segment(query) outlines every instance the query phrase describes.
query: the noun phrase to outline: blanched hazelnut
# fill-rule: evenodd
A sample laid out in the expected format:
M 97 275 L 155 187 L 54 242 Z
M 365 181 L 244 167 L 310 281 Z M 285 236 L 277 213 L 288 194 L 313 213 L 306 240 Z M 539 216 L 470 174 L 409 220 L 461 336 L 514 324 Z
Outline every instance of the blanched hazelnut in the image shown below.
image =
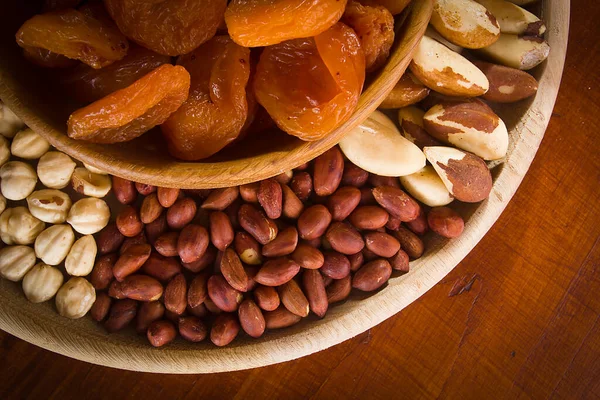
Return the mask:
M 5 198 L 0 192 L 0 215 L 4 211 L 6 207 L 6 203 L 7 203 Z
M 55 299 L 56 307 L 60 315 L 68 318 L 75 319 L 83 317 L 90 309 L 94 303 L 96 299 L 95 289 L 86 279 L 78 277 L 73 277 L 66 282 L 58 291 Z
M 11 146 L 11 151 L 12 155 L 25 159 L 38 159 L 50 149 L 50 144 L 41 136 L 29 128 L 17 132 L 13 140 Z
M 35 170 L 28 164 L 18 161 L 11 161 L 4 164 L 0 169 L 0 177 L 1 181 L 0 186 L 0 190 L 6 199 L 15 201 L 24 199 L 33 192 L 37 182 L 37 176 Z
M 84 167 L 89 171 L 96 174 L 103 175 L 108 175 L 107 172 L 95 167 L 85 163 L 83 163 Z
M 31 247 L 22 245 L 18 245 L 14 246 L 8 246 L 0 250 L 0 276 L 11 281 L 16 282 L 22 280 L 25 274 L 33 267 L 36 262 L 36 258 L 34 250 Z
M 72 204 L 70 197 L 65 193 L 55 189 L 44 189 L 42 190 L 36 191 L 27 197 L 28 208 L 32 215 L 44 222 L 55 224 L 65 223 L 67 216 Z
M 48 188 L 59 189 L 65 188 L 69 183 L 74 170 L 77 164 L 67 155 L 61 152 L 55 151 L 50 151 L 43 155 L 40 159 L 37 166 L 37 173 L 41 182 Z
M 32 244 L 36 238 L 45 228 L 45 224 L 31 214 L 27 208 L 23 207 L 7 208 L 0 216 L 0 238 L 5 244 L 10 245 L 20 244 L 25 245 Z
M 85 276 L 92 272 L 97 252 L 97 246 L 94 237 L 90 235 L 86 235 L 77 240 L 73 245 L 66 258 L 65 263 L 65 268 L 68 274 L 74 276 Z
M 63 282 L 63 276 L 60 270 L 54 267 L 42 263 L 38 263 L 27 273 L 23 279 L 22 286 L 25 295 L 30 302 L 39 303 L 49 300 L 57 293 Z
M 34 246 L 36 256 L 48 265 L 59 265 L 65 258 L 70 250 L 75 238 L 72 228 L 66 224 L 62 224 L 60 225 L 54 225 L 41 232 L 36 239 Z
M 13 138 L 17 132 L 23 129 L 25 125 L 20 118 L 15 115 L 6 105 L 0 102 L 0 135 L 1 135 L 7 138 Z
M 105 197 L 110 190 L 112 185 L 111 180 L 107 175 L 102 175 L 91 172 L 85 168 L 80 167 L 75 169 L 72 178 L 72 186 L 76 192 L 89 196 L 99 198 Z
M 0 136 L 0 167 L 6 163 L 10 158 L 11 154 L 8 140 L 2 136 Z
M 92 198 L 84 198 L 73 204 L 68 214 L 67 221 L 77 232 L 85 235 L 97 233 L 107 225 L 110 217 L 110 210 L 106 202 L 100 199 Z

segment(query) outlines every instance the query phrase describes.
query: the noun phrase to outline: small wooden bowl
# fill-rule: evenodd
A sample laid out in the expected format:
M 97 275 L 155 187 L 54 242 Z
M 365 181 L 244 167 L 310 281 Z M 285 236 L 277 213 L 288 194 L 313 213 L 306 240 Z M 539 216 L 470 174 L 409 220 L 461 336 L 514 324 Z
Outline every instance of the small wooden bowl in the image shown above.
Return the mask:
M 164 142 L 158 128 L 131 142 L 113 145 L 98 145 L 70 139 L 66 134 L 66 122 L 69 116 L 78 106 L 66 102 L 49 88 L 38 70 L 24 59 L 14 39 L 14 35 L 23 21 L 32 14 L 29 2 L 11 2 L 5 6 L 3 24 L 0 29 L 0 98 L 24 120 L 27 125 L 45 137 L 53 146 L 75 158 L 115 175 L 135 181 L 159 186 L 195 189 L 234 186 L 271 177 L 309 161 L 338 143 L 345 133 L 366 119 L 369 114 L 377 108 L 407 68 L 416 47 L 428 24 L 432 10 L 432 0 L 414 0 L 399 31 L 388 62 L 367 86 L 361 96 L 356 110 L 351 118 L 324 139 L 314 142 L 305 142 L 280 132 L 259 137 L 248 138 L 210 158 L 199 162 L 183 162 L 166 155 Z
M 369 296 L 354 294 L 345 302 L 331 307 L 324 319 L 308 318 L 288 329 L 267 332 L 261 339 L 252 339 L 242 336 L 228 347 L 218 348 L 209 343 L 190 344 L 180 339 L 162 349 L 151 348 L 144 337 L 136 335 L 132 329 L 116 334 L 109 335 L 88 317 L 71 321 L 56 314 L 53 300 L 42 304 L 31 304 L 25 298 L 19 284 L 0 279 L 0 329 L 43 348 L 87 362 L 123 369 L 162 373 L 210 373 L 254 368 L 296 359 L 341 343 L 371 328 L 397 313 L 421 296 L 448 274 L 472 249 L 496 221 L 516 191 L 531 163 L 539 146 L 550 118 L 560 83 L 565 59 L 569 24 L 570 1 L 543 0 L 543 17 L 548 27 L 547 39 L 551 47 L 551 54 L 547 61 L 533 72 L 539 82 L 539 90 L 535 99 L 496 109 L 510 130 L 511 145 L 505 162 L 494 169 L 494 186 L 490 198 L 481 204 L 464 204 L 460 211 L 467 221 L 464 233 L 459 239 L 448 241 L 426 236 L 427 252 L 422 258 L 411 263 L 411 273 L 393 277 L 383 289 Z

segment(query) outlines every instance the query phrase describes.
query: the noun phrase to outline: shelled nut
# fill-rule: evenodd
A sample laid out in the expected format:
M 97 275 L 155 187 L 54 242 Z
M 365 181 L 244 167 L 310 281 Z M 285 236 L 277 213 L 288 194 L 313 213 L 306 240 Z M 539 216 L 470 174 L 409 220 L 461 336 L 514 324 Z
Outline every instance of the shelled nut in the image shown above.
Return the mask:
M 59 269 L 42 263 L 37 263 L 24 277 L 22 283 L 23 292 L 29 301 L 35 303 L 39 303 L 44 302 L 54 297 L 61 286 L 63 282 L 63 276 Z
M 76 166 L 76 163 L 67 155 L 61 152 L 55 151 L 49 151 L 42 156 L 38 162 L 37 168 L 37 172 L 39 179 L 46 187 L 54 189 L 62 189 L 68 186 Z
M 22 280 L 25 275 L 36 263 L 36 258 L 34 250 L 31 247 L 22 245 L 15 245 L 13 246 L 8 246 L 0 249 L 0 276 L 11 281 L 16 282 Z
M 73 204 L 68 214 L 67 221 L 77 232 L 84 235 L 97 233 L 107 225 L 110 217 L 110 210 L 107 204 L 103 200 L 94 198 L 84 198 Z
M 38 159 L 48 151 L 51 145 L 41 136 L 29 128 L 27 128 L 18 132 L 13 138 L 11 146 L 11 152 L 13 156 L 25 159 Z
M 92 271 L 97 252 L 97 246 L 93 236 L 89 235 L 81 237 L 74 243 L 66 257 L 65 262 L 65 269 L 69 275 L 76 276 L 86 276 Z
M 0 189 L 2 194 L 6 199 L 16 201 L 24 199 L 32 193 L 37 183 L 37 175 L 34 169 L 30 165 L 20 161 L 9 161 L 0 168 Z
M 73 319 L 77 319 L 83 317 L 92 307 L 96 299 L 96 295 L 95 290 L 91 284 L 85 279 L 80 277 L 73 277 L 63 285 L 56 294 L 55 302 L 57 310 L 61 316 Z
M 63 223 L 66 221 L 68 213 L 72 205 L 70 197 L 65 193 L 55 189 L 44 189 L 33 192 L 27 198 L 28 209 L 33 216 L 46 223 L 58 224 Z
M 106 196 L 111 189 L 112 186 L 111 179 L 106 175 L 97 174 L 90 171 L 85 168 L 76 168 L 72 175 L 72 184 L 75 191 L 90 197 L 102 198 Z
M 7 208 L 0 216 L 0 239 L 7 245 L 19 244 L 24 245 L 32 244 L 40 233 L 44 230 L 45 226 L 43 222 L 31 215 L 28 209 L 24 207 L 16 207 L 14 208 Z
M 48 265 L 57 265 L 63 262 L 70 250 L 75 238 L 72 228 L 66 224 L 62 224 L 60 225 L 53 225 L 41 232 L 36 238 L 34 247 L 36 256 Z

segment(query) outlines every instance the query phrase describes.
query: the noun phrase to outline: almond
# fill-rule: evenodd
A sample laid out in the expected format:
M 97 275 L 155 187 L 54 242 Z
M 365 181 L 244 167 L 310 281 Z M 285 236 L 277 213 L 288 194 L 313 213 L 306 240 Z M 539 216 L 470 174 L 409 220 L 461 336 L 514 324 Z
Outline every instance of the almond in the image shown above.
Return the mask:
M 424 245 L 422 240 L 412 232 L 406 228 L 401 226 L 397 231 L 393 232 L 394 237 L 398 240 L 400 244 L 402 249 L 409 255 L 411 259 L 416 259 L 421 257 L 424 251 Z
M 187 311 L 187 312 L 193 316 L 200 318 L 204 318 L 208 316 L 209 312 L 207 308 L 204 303 L 202 303 L 195 307 L 192 307 L 188 306 Z
M 287 186 L 287 185 L 283 184 L 281 185 L 283 200 L 283 208 L 282 213 L 284 217 L 294 220 L 298 218 L 301 214 L 304 208 L 303 204 L 296 194 Z
M 398 82 L 379 106 L 380 109 L 396 109 L 408 106 L 417 103 L 425 98 L 429 93 L 431 91 L 415 78 L 410 72 L 405 72 Z
M 144 275 L 132 275 L 127 277 L 121 282 L 116 282 L 117 286 L 117 291 L 127 298 L 139 301 L 152 301 L 157 300 L 163 295 L 163 287 L 159 281 L 151 277 Z
M 369 173 L 356 165 L 349 161 L 346 161 L 344 165 L 344 171 L 342 177 L 342 185 L 349 186 L 353 186 L 359 188 L 363 186 L 367 181 L 369 177 Z
M 325 206 L 318 204 L 305 209 L 298 219 L 298 231 L 302 239 L 309 240 L 322 236 L 331 222 L 332 216 Z
M 156 193 L 152 193 L 144 198 L 140 210 L 140 219 L 144 224 L 148 224 L 154 221 L 160 216 L 163 211 L 163 206 L 159 203 L 158 198 Z
M 419 216 L 415 220 L 407 222 L 406 225 L 410 230 L 416 234 L 421 236 L 425 234 L 429 229 L 427 218 L 426 214 L 422 208 L 420 208 Z
M 322 319 L 325 315 L 328 308 L 328 303 L 326 290 L 323 278 L 318 270 L 305 270 L 302 277 L 303 288 L 309 303 L 310 310 Z
M 388 212 L 382 208 L 377 206 L 360 206 L 349 216 L 349 220 L 356 229 L 374 230 L 385 226 L 389 218 Z
M 466 202 L 478 202 L 487 198 L 492 188 L 492 179 L 491 174 L 484 161 L 480 158 L 470 153 L 464 152 L 460 150 L 448 147 L 426 147 L 424 151 L 428 159 L 438 174 L 448 190 L 456 199 Z
M 262 312 L 255 302 L 250 299 L 245 299 L 240 305 L 238 312 L 241 327 L 251 337 L 257 338 L 263 335 L 266 325 Z
M 373 195 L 378 204 L 386 210 L 390 215 L 399 218 L 402 222 L 411 221 L 417 218 L 420 208 L 417 202 L 400 189 L 395 187 L 387 186 L 380 186 L 373 189 Z
M 374 253 L 367 248 L 364 248 L 362 252 L 365 263 L 368 262 L 372 261 L 379 258 L 379 256 Z
M 299 172 L 294 175 L 289 185 L 292 190 L 301 201 L 306 201 L 310 196 L 312 192 L 313 188 L 313 184 L 311 176 L 306 172 Z
M 164 293 L 164 302 L 165 308 L 175 314 L 180 315 L 184 312 L 187 304 L 187 284 L 184 276 L 180 273 L 173 277 L 166 287 Z
M 377 204 L 374 197 L 372 192 L 372 188 L 368 187 L 362 187 L 361 189 L 360 187 L 361 195 L 361 199 L 359 203 L 360 206 L 372 205 L 376 205 Z
M 391 276 L 392 270 L 390 263 L 388 261 L 379 259 L 370 262 L 362 266 L 355 274 L 352 280 L 352 287 L 367 292 L 377 290 L 387 282 Z
M 400 187 L 399 182 L 397 177 L 387 176 L 382 176 L 375 174 L 370 174 L 368 182 L 374 187 L 383 186 L 389 186 L 398 188 Z
M 299 244 L 291 255 L 291 258 L 303 268 L 308 269 L 320 269 L 324 262 L 324 257 L 322 253 L 316 248 L 307 244 L 303 243 Z
M 350 214 L 357 207 L 360 202 L 361 196 L 361 192 L 358 188 L 350 186 L 340 188 L 327 199 L 327 207 L 331 213 L 333 221 L 344 221 Z
M 139 270 L 148 259 L 151 253 L 151 246 L 147 244 L 136 244 L 127 249 L 118 259 L 113 267 L 113 276 L 119 281 L 123 281 L 128 276 Z
M 418 46 L 412 61 L 409 67 L 411 72 L 425 85 L 435 91 L 451 96 L 462 96 L 471 97 L 483 95 L 489 89 L 489 83 L 484 74 L 467 59 L 428 36 L 423 36 Z
M 204 323 L 200 318 L 193 316 L 188 316 L 179 318 L 178 323 L 178 330 L 181 337 L 188 341 L 195 343 L 203 341 L 207 337 L 208 331 L 207 327 Z
M 342 279 L 350 274 L 350 261 L 346 256 L 336 252 L 331 251 L 324 253 L 324 261 L 323 265 L 320 269 L 322 274 L 333 279 Z
M 291 254 L 296 248 L 298 241 L 298 232 L 295 227 L 289 227 L 279 232 L 276 238 L 272 241 L 264 246 L 263 245 L 262 252 L 263 256 L 268 257 L 279 257 Z
M 357 231 L 351 226 L 345 223 L 339 222 L 334 222 L 327 231 L 326 237 L 332 249 L 340 253 L 348 255 L 359 253 L 364 248 L 365 244 L 359 232 Z
M 500 33 L 500 27 L 495 17 L 483 6 L 472 0 L 435 0 L 431 19 L 431 23 L 438 32 L 449 41 L 462 47 L 474 49 L 488 46 L 498 40 Z
M 254 289 L 258 284 L 254 279 L 259 270 L 259 267 L 255 266 L 245 266 L 244 269 L 249 279 L 248 280 L 248 284 L 246 290 L 248 292 L 253 291 Z
M 105 292 L 98 292 L 96 295 L 96 299 L 90 310 L 90 315 L 95 321 L 99 322 L 105 319 L 109 312 L 112 300 Z
M 174 204 L 178 198 L 180 193 L 180 190 L 176 188 L 168 188 L 158 187 L 157 190 L 157 198 L 159 202 L 163 207 L 168 208 Z
M 201 206 L 204 209 L 222 211 L 234 202 L 238 198 L 239 192 L 239 187 L 227 187 L 229 188 L 214 189 L 211 193 Z
M 144 226 L 139 216 L 137 209 L 132 206 L 125 206 L 118 215 L 116 219 L 116 225 L 120 233 L 127 237 L 133 237 L 137 235 L 142 231 Z
M 279 286 L 291 280 L 300 270 L 300 266 L 295 262 L 287 258 L 282 257 L 265 262 L 253 279 L 258 283 L 267 286 Z
M 169 281 L 171 279 L 182 271 L 181 265 L 175 257 L 165 257 L 157 253 L 152 252 L 147 260 L 142 267 L 142 272 L 163 282 Z
M 110 333 L 114 333 L 123 329 L 135 318 L 137 311 L 137 302 L 130 299 L 122 299 L 114 302 L 110 309 L 108 317 L 104 324 L 105 329 Z
M 230 344 L 235 338 L 239 332 L 240 326 L 237 316 L 233 314 L 225 314 L 225 313 L 217 316 L 212 325 L 210 335 L 211 342 L 217 346 L 221 347 Z
M 225 214 L 227 215 L 234 230 L 239 230 L 241 227 L 239 223 L 238 217 L 239 209 L 243 203 L 243 201 L 239 198 L 238 198 L 229 206 L 224 210 Z
M 148 244 L 147 241 L 146 237 L 144 232 L 141 232 L 141 233 L 133 237 L 126 238 L 121 246 L 119 250 L 119 254 L 121 255 L 125 253 L 129 248 L 135 245 L 144 244 Z
M 246 202 L 251 203 L 258 203 L 258 192 L 260 184 L 259 182 L 254 182 L 249 184 L 241 185 L 239 188 L 240 195 L 242 199 Z
M 390 235 L 386 233 L 380 232 L 367 232 L 365 235 L 365 244 L 368 249 L 377 255 L 381 257 L 387 258 L 391 257 L 397 253 L 400 248 L 400 244 L 397 239 Z
M 182 263 L 182 266 L 188 270 L 195 273 L 201 271 L 214 264 L 217 254 L 217 250 L 212 246 L 208 246 L 207 249 L 201 257 L 197 260 L 190 263 Z
M 212 244 L 220 251 L 225 251 L 229 245 L 234 241 L 234 231 L 229 217 L 224 212 L 216 211 L 211 213 L 209 217 L 210 223 L 210 235 Z
M 204 302 L 203 304 L 209 313 L 212 314 L 217 315 L 222 313 L 222 310 L 215 305 L 210 298 L 207 298 Z
M 183 263 L 191 263 L 200 259 L 205 253 L 209 243 L 209 235 L 207 231 L 204 227 L 194 224 L 189 224 L 180 233 L 177 244 L 178 253 Z
M 245 232 L 237 232 L 235 236 L 235 241 L 234 243 L 235 249 L 240 258 L 245 264 L 254 265 L 258 265 L 262 264 L 262 259 L 260 247 L 259 243 L 249 234 Z
M 460 236 L 464 229 L 464 222 L 461 216 L 455 211 L 447 207 L 435 207 L 430 210 L 427 217 L 428 223 L 432 231 L 445 238 L 455 238 Z
M 231 312 L 236 311 L 243 298 L 243 296 L 241 292 L 233 288 L 225 279 L 225 278 L 219 275 L 213 275 L 208 280 L 208 294 L 210 298 L 218 308 L 226 312 Z
M 266 311 L 272 311 L 278 308 L 280 304 L 280 299 L 278 294 L 275 288 L 268 286 L 258 285 L 253 292 L 256 302 L 260 308 Z
M 308 300 L 298 285 L 295 280 L 291 280 L 277 288 L 282 303 L 289 311 L 301 317 L 306 317 L 309 313 L 309 304 Z
M 482 61 L 474 61 L 474 63 L 486 76 L 489 82 L 489 90 L 482 97 L 483 99 L 494 102 L 503 103 L 512 103 L 532 96 L 537 93 L 538 83 L 534 77 L 526 72 L 518 69 L 508 67 L 501 65 L 489 63 Z
M 278 233 L 278 229 L 274 222 L 266 216 L 263 212 L 248 204 L 244 204 L 239 208 L 238 216 L 239 222 L 242 228 L 256 239 L 260 243 L 264 245 L 274 240 Z
M 206 300 L 208 296 L 207 282 L 209 277 L 209 275 L 205 273 L 196 275 L 190 284 L 187 293 L 187 303 L 191 308 L 195 308 L 202 304 Z
M 115 223 L 110 223 L 101 231 L 96 239 L 96 242 L 99 255 L 102 255 L 115 252 L 119 249 L 125 238 L 120 232 L 117 227 Z
M 235 289 L 242 292 L 246 291 L 249 283 L 249 279 L 239 257 L 233 249 L 226 249 L 221 259 L 220 266 L 221 273 L 230 285 Z
M 398 228 L 402 223 L 402 222 L 400 219 L 400 218 L 394 216 L 390 216 L 385 226 L 385 229 L 393 231 L 397 230 Z
M 158 237 L 154 244 L 156 251 L 160 254 L 165 257 L 171 257 L 178 256 L 177 248 L 177 244 L 179 233 L 177 232 L 168 232 Z
M 168 227 L 167 222 L 166 214 L 164 213 L 153 221 L 145 226 L 145 232 L 147 239 L 149 243 L 154 245 L 159 236 L 166 232 Z
M 435 139 L 425 130 L 423 120 L 425 112 L 418 108 L 413 106 L 398 109 L 398 118 L 401 129 L 401 134 L 408 140 L 413 143 L 421 149 L 427 146 L 439 146 L 443 144 Z
M 101 256 L 97 259 L 93 269 L 90 276 L 90 282 L 96 290 L 103 290 L 107 288 L 113 280 L 114 276 L 112 270 L 113 267 L 118 258 L 118 254 L 114 253 L 106 254 Z
M 338 147 L 335 146 L 316 158 L 314 162 L 314 171 L 313 175 L 314 181 L 314 187 L 315 193 L 319 196 L 328 196 L 335 192 L 340 185 L 343 173 L 344 165 L 344 159 L 342 154 Z
M 293 172 L 292 170 L 288 170 L 281 173 L 273 178 L 274 179 L 279 183 L 283 185 L 288 184 L 291 180 L 293 176 Z
M 293 325 L 301 321 L 301 317 L 289 311 L 282 305 L 274 311 L 268 311 L 264 313 L 264 316 L 267 329 L 276 329 L 285 328 Z
M 409 256 L 405 251 L 401 249 L 394 256 L 389 259 L 389 261 L 393 269 L 398 271 L 405 272 L 409 272 Z
M 351 277 L 349 274 L 347 277 L 337 280 L 333 280 L 331 284 L 326 287 L 327 300 L 329 304 L 345 300 L 350 294 L 352 287 Z
M 427 166 L 413 174 L 402 177 L 400 177 L 400 181 L 405 189 L 416 199 L 426 205 L 431 207 L 447 205 L 455 199 L 448 190 L 439 175 L 431 165 Z
M 140 195 L 147 196 L 151 194 L 151 193 L 155 193 L 157 191 L 157 187 L 149 184 L 139 183 L 135 183 L 135 188 Z
M 498 41 L 488 47 L 478 50 L 478 53 L 482 55 L 486 58 L 506 66 L 522 70 L 528 70 L 533 68 L 541 63 L 548 57 L 550 50 L 548 43 L 542 39 L 536 36 L 521 36 L 502 33 Z
M 280 217 L 282 213 L 283 201 L 282 189 L 280 184 L 274 179 L 269 179 L 261 181 L 257 196 L 259 204 L 260 204 L 269 218 L 276 219 Z
M 170 229 L 175 230 L 180 230 L 188 224 L 193 220 L 196 214 L 197 210 L 196 202 L 192 199 L 188 197 L 178 199 L 168 210 L 167 213 L 167 223 Z
M 142 334 L 146 332 L 151 324 L 152 323 L 163 318 L 165 312 L 165 308 L 163 304 L 159 301 L 152 301 L 150 302 L 146 302 L 141 305 L 137 313 L 136 320 L 136 332 Z
M 135 188 L 134 183 L 130 181 L 116 176 L 112 176 L 112 189 L 118 201 L 122 204 L 129 204 L 133 203 L 136 199 L 137 195 Z
M 155 321 L 156 322 L 151 323 L 147 331 L 147 336 L 148 340 L 153 347 L 161 347 L 169 343 L 175 339 L 177 333 L 174 326 L 171 322 L 165 320 Z
M 352 255 L 348 255 L 347 257 L 350 263 L 350 268 L 352 272 L 354 272 L 360 268 L 364 263 L 364 257 L 362 252 L 358 252 L 358 253 Z

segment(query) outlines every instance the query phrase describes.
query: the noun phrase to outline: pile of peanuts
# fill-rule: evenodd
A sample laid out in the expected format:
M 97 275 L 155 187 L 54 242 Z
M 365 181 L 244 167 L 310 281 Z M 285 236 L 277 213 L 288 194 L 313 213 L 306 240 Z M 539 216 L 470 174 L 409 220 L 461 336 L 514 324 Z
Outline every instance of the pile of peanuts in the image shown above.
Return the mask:
M 199 342 L 208 337 L 218 347 L 232 342 L 241 330 L 252 337 L 260 337 L 266 330 L 292 326 L 311 313 L 323 318 L 330 304 L 345 300 L 353 289 L 365 292 L 377 291 L 389 280 L 393 272 L 406 273 L 409 269 L 409 260 L 419 258 L 425 250 L 420 236 L 430 230 L 449 238 L 460 236 L 464 226 L 462 218 L 448 207 L 435 207 L 427 210 L 401 189 L 398 179 L 370 174 L 345 159 L 339 148 L 334 147 L 308 164 L 270 179 L 241 186 L 210 190 L 186 190 L 158 188 L 113 177 L 113 193 L 124 206 L 115 219 L 97 237 L 98 257 L 89 279 L 98 293 L 90 315 L 110 332 L 120 331 L 134 321 L 137 333 L 145 334 L 152 345 L 158 347 L 170 342 L 178 335 L 191 342 Z

